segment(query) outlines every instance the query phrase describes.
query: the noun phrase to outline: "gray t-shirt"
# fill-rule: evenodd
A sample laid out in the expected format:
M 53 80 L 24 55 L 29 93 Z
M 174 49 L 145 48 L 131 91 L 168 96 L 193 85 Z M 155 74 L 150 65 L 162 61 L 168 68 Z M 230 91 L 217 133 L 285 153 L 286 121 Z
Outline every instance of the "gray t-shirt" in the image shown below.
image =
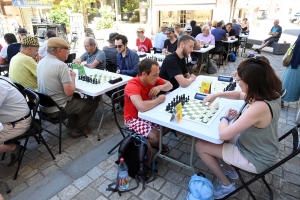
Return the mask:
M 65 95 L 63 87 L 63 84 L 68 84 L 72 82 L 72 81 L 69 69 L 66 63 L 63 62 L 59 60 L 56 56 L 49 54 L 48 54 L 38 63 L 37 68 L 38 90 L 38 91 L 42 93 L 44 93 L 48 95 L 61 107 L 65 107 L 66 103 L 72 99 L 72 97 L 69 97 Z M 58 108 L 55 107 L 51 108 L 43 109 L 44 112 L 51 113 L 59 111 Z
M 23 117 L 28 115 L 30 111 L 26 101 L 25 100 L 22 94 L 13 86 L 5 81 L 1 79 L 4 79 L 10 82 L 11 82 L 8 78 L 1 76 L 0 75 L 0 122 L 3 123 L 13 122 L 22 118 Z
M 103 51 L 105 54 L 106 59 L 109 60 L 113 61 L 116 65 L 117 62 L 117 60 L 116 56 L 118 52 L 116 48 L 110 48 L 106 46 L 104 46 L 103 49 Z
M 97 48 L 95 52 L 91 55 L 90 54 L 86 52 L 80 57 L 82 61 L 86 61 L 88 65 L 89 64 L 93 63 L 96 59 L 97 60 L 100 62 L 96 67 L 98 69 L 103 69 L 101 70 L 105 69 L 106 63 L 106 58 L 104 52 L 100 50 Z

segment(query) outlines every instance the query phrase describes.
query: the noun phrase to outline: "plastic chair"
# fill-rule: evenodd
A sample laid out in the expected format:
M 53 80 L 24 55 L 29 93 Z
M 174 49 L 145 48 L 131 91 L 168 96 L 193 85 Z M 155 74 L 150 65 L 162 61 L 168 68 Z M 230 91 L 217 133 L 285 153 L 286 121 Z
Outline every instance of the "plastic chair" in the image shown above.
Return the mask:
M 40 100 L 39 107 L 40 108 L 38 112 L 40 123 L 41 125 L 41 120 L 45 120 L 53 124 L 59 124 L 59 135 L 57 135 L 53 133 L 48 130 L 43 128 L 43 130 L 56 137 L 59 139 L 59 154 L 61 154 L 62 133 L 62 124 L 64 124 L 67 128 L 68 126 L 68 124 L 64 121 L 69 118 L 72 114 L 69 115 L 65 113 L 63 109 L 57 105 L 55 101 L 49 96 L 45 94 L 38 92 L 34 92 L 39 96 Z M 47 113 L 43 112 L 42 109 L 44 108 L 48 108 L 51 107 L 57 107 L 59 111 L 58 112 L 58 117 L 54 118 L 52 118 L 48 117 Z M 87 135 L 82 132 L 84 131 L 81 130 L 76 126 L 85 137 L 87 138 Z
M 293 128 L 285 134 L 279 138 L 279 142 L 291 135 L 293 139 L 293 149 L 291 153 L 281 160 L 271 167 L 259 174 L 255 174 L 245 171 L 233 166 L 235 169 L 241 181 L 242 185 L 232 192 L 223 198 L 221 199 L 225 199 L 231 196 L 239 191 L 244 188 L 246 189 L 252 198 L 252 199 L 256 199 L 251 191 L 248 186 L 254 182 L 259 179 L 262 179 L 263 182 L 267 188 L 269 192 L 269 195 L 270 199 L 273 199 L 273 194 L 272 190 L 269 185 L 265 179 L 265 175 L 272 171 L 300 153 L 300 148 L 298 130 L 300 126 L 300 124 L 299 124 Z M 246 182 L 245 181 L 241 175 L 240 171 L 246 172 L 254 177 Z
M 115 104 L 120 104 L 118 103 L 124 102 L 124 89 L 117 91 L 112 94 L 111 98 L 113 114 L 114 114 L 114 118 L 115 122 L 123 137 L 123 138 L 127 137 L 124 135 L 127 134 L 127 136 L 132 134 L 135 133 L 134 131 L 126 127 L 121 127 L 118 121 L 117 115 L 116 112 Z M 118 143 L 118 144 L 111 149 L 108 153 L 109 154 L 121 144 L 122 140 Z
M 73 61 L 76 57 L 76 53 L 71 53 L 70 55 L 69 53 L 67 60 L 64 61 L 64 63 L 72 63 Z
M 213 57 L 213 55 L 217 55 L 219 56 L 218 59 L 217 66 L 223 65 L 223 55 L 224 51 L 223 42 L 221 41 L 215 41 L 215 48 L 209 51 L 209 55 L 210 53 Z
M 35 118 L 39 104 L 39 97 L 32 89 L 28 88 L 26 88 L 22 92 L 29 107 L 31 112 L 31 118 L 32 118 L 29 130 L 23 134 L 9 140 L 5 142 L 6 144 L 11 143 L 15 143 L 23 139 L 25 139 L 24 146 L 23 150 L 22 150 L 20 158 L 18 160 L 18 166 L 16 172 L 14 176 L 14 180 L 16 180 L 18 175 L 18 174 L 21 164 L 26 148 L 29 138 L 30 137 L 34 137 L 37 141 L 38 143 L 41 142 L 45 145 L 50 154 L 54 161 L 56 159 L 55 158 L 51 150 L 44 139 L 41 133 L 42 133 L 42 129 L 38 122 L 35 119 Z
M 114 73 L 116 72 L 117 67 L 116 63 L 115 63 L 112 61 L 108 59 L 106 59 L 106 70 L 107 70 Z

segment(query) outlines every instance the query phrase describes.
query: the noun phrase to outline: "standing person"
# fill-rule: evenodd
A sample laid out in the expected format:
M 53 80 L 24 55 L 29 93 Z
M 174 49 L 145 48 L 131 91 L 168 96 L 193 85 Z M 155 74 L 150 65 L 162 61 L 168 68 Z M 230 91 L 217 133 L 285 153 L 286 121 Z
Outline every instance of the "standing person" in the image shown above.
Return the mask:
M 196 26 L 196 21 L 194 20 L 193 19 L 190 23 L 190 24 L 192 28 L 192 32 L 191 36 L 195 37 L 194 38 L 199 34 L 201 33 L 201 27 L 200 26 Z
M 106 65 L 106 60 L 104 52 L 99 49 L 98 50 L 97 44 L 95 39 L 90 37 L 86 37 L 84 41 L 84 47 L 86 51 L 85 53 L 80 56 L 82 57 L 73 60 L 73 63 L 81 64 L 84 60 L 87 63 L 83 65 L 89 68 L 105 69 Z
M 180 23 L 175 23 L 174 26 L 175 30 L 174 34 L 175 32 L 175 36 L 177 39 L 184 34 L 184 31 L 179 30 L 181 29 L 181 27 Z
M 60 107 L 69 115 L 73 114 L 77 117 L 70 116 L 68 120 L 68 128 L 72 130 L 70 134 L 74 138 L 82 136 L 79 129 L 80 129 L 84 132 L 82 133 L 88 134 L 92 131 L 92 127 L 87 125 L 89 121 L 98 107 L 99 98 L 93 98 L 95 99 L 87 98 L 89 99 L 73 98 L 73 96 L 77 96 L 75 92 L 76 86 L 75 79 L 76 73 L 68 68 L 67 64 L 63 62 L 68 58 L 70 50 L 70 45 L 63 39 L 59 37 L 53 37 L 48 40 L 48 52 L 44 58 L 39 62 L 37 67 L 38 87 L 38 91 L 45 94 L 49 95 L 58 105 Z M 59 111 L 57 107 L 52 107 L 42 110 L 47 114 L 49 118 L 55 118 L 59 116 Z M 74 127 L 77 125 L 78 129 Z
M 124 108 L 124 117 L 125 123 L 128 128 L 133 129 L 137 133 L 145 137 L 149 142 L 153 148 L 158 149 L 159 143 L 159 125 L 145 120 L 138 117 L 138 112 L 145 112 L 164 102 L 166 98 L 163 94 L 156 96 L 162 91 L 168 91 L 172 89 L 171 83 L 159 77 L 159 66 L 156 60 L 150 59 L 143 59 L 139 64 L 138 68 L 140 73 L 135 77 L 128 81 L 124 91 L 124 99 L 125 103 Z M 169 148 L 164 144 L 162 152 L 165 153 L 169 151 Z M 170 130 L 165 128 L 163 129 L 165 134 Z
M 116 73 L 121 74 L 122 74 L 134 77 L 138 74 L 138 69 L 139 57 L 137 53 L 127 47 L 128 41 L 127 37 L 124 35 L 120 35 L 120 34 L 116 36 L 115 41 L 115 45 L 117 49 L 118 52 L 117 57 L 117 69 Z
M 217 41 L 223 41 L 221 40 L 227 41 L 228 39 L 228 34 L 226 34 L 226 31 L 222 29 L 222 23 L 221 21 L 217 23 L 217 25 L 216 29 L 212 30 L 211 33 L 214 37 L 216 42 Z
M 50 31 L 47 31 L 45 38 L 46 39 L 43 44 L 40 48 L 38 52 L 39 58 L 39 60 L 46 56 L 47 52 L 47 49 L 48 39 L 53 37 L 57 37 L 56 34 L 56 32 L 52 30 L 48 30 Z
M 283 89 L 286 89 L 287 93 L 286 94 L 282 99 L 282 101 L 290 102 L 294 102 L 299 101 L 300 95 L 300 46 L 300 34 L 295 42 L 295 46 L 293 50 L 293 54 L 292 59 L 290 64 L 285 70 L 281 78 L 283 86 Z
M 269 44 L 272 44 L 274 42 L 278 42 L 280 38 L 282 32 L 282 28 L 283 27 L 279 26 L 279 20 L 278 19 L 274 20 L 274 25 L 271 29 L 269 33 L 269 35 L 270 35 L 272 36 L 263 41 L 261 45 L 258 49 L 254 49 L 254 51 L 258 52 L 260 54 L 262 49 Z
M 168 38 L 169 39 L 166 39 L 164 43 L 164 47 L 162 53 L 163 54 L 167 54 L 167 55 L 172 53 L 176 51 L 177 47 L 177 40 L 175 36 L 174 29 L 173 27 L 168 27 L 165 33 L 166 33 L 166 34 Z
M 118 52 L 116 47 L 115 44 L 115 39 L 118 34 L 119 33 L 114 32 L 109 35 L 109 39 L 106 41 L 110 44 L 108 46 L 104 46 L 103 48 L 103 51 L 105 54 L 106 59 L 111 61 L 115 64 L 117 64 L 117 60 L 116 56 Z
M 187 35 L 184 35 L 179 38 L 178 43 L 178 48 L 173 54 L 166 56 L 162 64 L 161 69 L 159 76 L 164 79 L 170 81 L 173 86 L 172 90 L 173 90 L 177 89 L 180 85 L 182 87 L 186 87 L 190 85 L 196 78 L 197 77 L 193 74 L 189 74 L 186 64 L 186 60 L 193 50 L 194 44 L 194 40 L 191 36 Z
M 141 52 L 150 53 L 152 48 L 153 48 L 151 39 L 150 39 L 144 35 L 145 31 L 145 29 L 141 27 L 140 27 L 136 30 L 137 32 L 137 36 L 138 38 L 136 40 L 136 46 L 138 47 L 138 51 Z
M 35 37 L 25 37 L 21 42 L 21 49 L 19 53 L 14 56 L 11 60 L 9 70 L 9 78 L 14 82 L 16 82 L 20 84 L 25 88 L 29 87 L 34 90 L 37 90 L 38 85 L 37 84 L 37 74 L 36 72 L 37 68 L 37 64 L 36 60 L 39 47 L 39 43 L 37 38 Z
M 9 64 L 12 57 L 16 55 L 20 50 L 21 44 L 19 43 L 17 43 L 17 39 L 15 35 L 11 33 L 7 33 L 4 35 L 4 39 L 7 44 L 7 46 L 4 46 L 1 51 L 0 56 L 0 64 Z
M 164 43 L 167 38 L 166 33 L 165 35 L 166 29 L 169 27 L 165 24 L 164 23 L 161 27 L 161 32 L 155 34 L 154 39 L 154 49 L 155 53 L 162 53 L 162 51 L 164 47 Z
M 241 91 L 218 92 L 207 96 L 203 101 L 203 105 L 208 102 L 210 104 L 218 97 L 223 98 L 241 100 L 245 100 L 246 104 L 240 116 L 232 123 L 229 122 L 237 116 L 237 110 L 231 109 L 225 112 L 223 117 L 220 118 L 219 130 L 219 139 L 225 141 L 229 140 L 229 143 L 215 144 L 199 139 L 196 144 L 196 150 L 202 160 L 218 179 L 216 187 L 214 189 L 214 199 L 220 199 L 235 190 L 235 183 L 230 183 L 226 175 L 232 179 L 237 179 L 238 176 L 232 165 L 251 173 L 258 174 L 277 163 L 279 158 L 278 130 L 277 130 L 280 113 L 280 95 L 282 88 L 281 82 L 272 67 L 266 62 L 258 59 L 251 58 L 243 61 L 237 68 L 236 81 L 241 88 Z M 218 158 L 224 161 L 223 165 L 219 165 Z
M 250 26 L 247 18 L 244 18 L 242 24 L 241 23 L 242 33 L 249 33 L 250 31 Z

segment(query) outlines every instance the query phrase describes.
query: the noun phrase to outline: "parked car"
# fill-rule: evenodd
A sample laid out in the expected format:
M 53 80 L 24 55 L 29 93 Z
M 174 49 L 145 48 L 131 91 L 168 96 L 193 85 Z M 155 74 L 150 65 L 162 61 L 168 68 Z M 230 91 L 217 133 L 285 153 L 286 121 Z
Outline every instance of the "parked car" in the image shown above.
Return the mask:
M 298 19 L 296 18 L 300 17 L 300 12 L 297 12 L 291 16 L 289 20 L 292 24 L 293 23 Z

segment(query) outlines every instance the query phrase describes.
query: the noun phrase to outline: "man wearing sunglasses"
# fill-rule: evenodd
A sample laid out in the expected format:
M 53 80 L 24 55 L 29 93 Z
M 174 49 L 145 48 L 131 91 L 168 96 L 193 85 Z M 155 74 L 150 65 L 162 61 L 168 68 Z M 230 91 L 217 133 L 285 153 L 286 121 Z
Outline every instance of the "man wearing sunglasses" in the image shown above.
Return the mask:
M 115 39 L 115 44 L 118 52 L 117 55 L 117 69 L 116 73 L 121 74 L 122 74 L 134 77 L 138 74 L 138 69 L 139 57 L 137 53 L 135 51 L 131 50 L 127 47 L 128 41 L 127 37 L 124 35 L 118 35 Z
M 74 60 L 73 59 L 73 63 L 81 64 L 81 62 L 86 61 L 86 62 L 85 66 L 90 68 L 105 69 L 106 64 L 106 60 L 105 53 L 99 49 L 97 47 L 96 40 L 92 38 L 88 37 L 84 40 L 84 46 L 86 51 L 81 57 Z

